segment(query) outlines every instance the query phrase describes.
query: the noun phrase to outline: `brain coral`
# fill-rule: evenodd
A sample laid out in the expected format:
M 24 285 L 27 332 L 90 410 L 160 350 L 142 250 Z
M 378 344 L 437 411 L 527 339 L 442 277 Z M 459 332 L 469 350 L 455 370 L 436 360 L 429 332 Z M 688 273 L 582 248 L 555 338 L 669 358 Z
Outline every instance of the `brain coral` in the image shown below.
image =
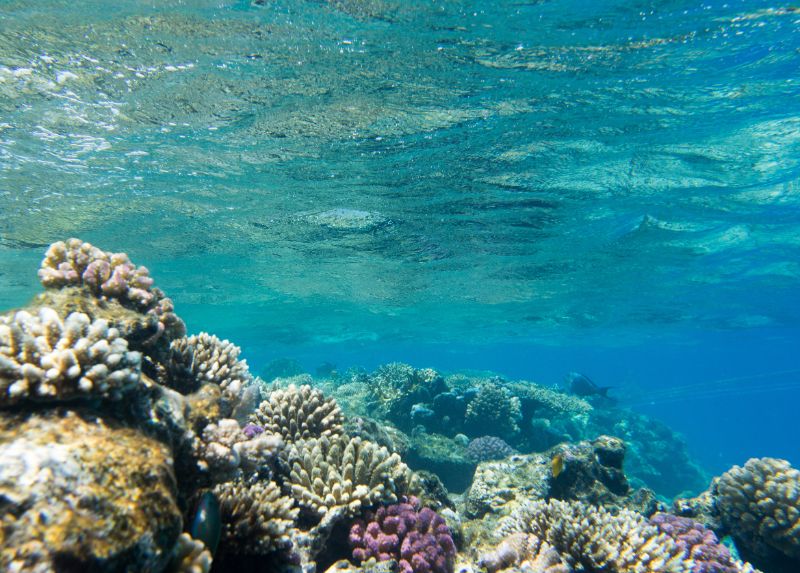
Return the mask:
M 0 405 L 9 405 L 24 400 L 63 400 L 82 397 L 118 398 L 124 390 L 135 385 L 140 377 L 141 357 L 139 353 L 128 351 L 128 344 L 115 328 L 110 328 L 105 320 L 91 321 L 84 313 L 71 313 L 63 322 L 54 309 L 43 307 L 36 316 L 24 311 L 0 317 Z
M 571 566 L 589 571 L 602 571 L 606 573 L 691 573 L 693 562 L 673 539 L 662 533 L 637 513 L 623 509 L 613 514 L 604 508 L 590 506 L 581 502 L 567 502 L 551 500 L 531 502 L 520 506 L 505 520 L 500 529 L 502 535 L 521 533 L 530 534 L 554 547 Z
M 38 273 L 43 286 L 56 289 L 68 286 L 85 286 L 94 296 L 117 299 L 125 306 L 143 313 L 151 313 L 157 316 L 161 325 L 161 332 L 165 332 L 170 339 L 185 335 L 185 325 L 175 314 L 172 302 L 160 289 L 152 287 L 153 281 L 147 268 L 142 266 L 136 267 L 125 253 L 113 253 L 104 251 L 86 242 L 73 238 L 64 242 L 60 241 L 52 244 L 47 251 Z
M 407 479 L 409 470 L 396 454 L 390 454 L 387 449 L 365 440 L 337 435 L 330 438 L 325 437 L 297 442 L 287 449 L 286 459 L 291 468 L 289 481 L 292 494 L 301 506 L 320 517 L 335 508 L 342 507 L 351 515 L 357 514 L 362 508 L 382 501 L 395 502 L 399 481 Z
M 291 532 L 298 514 L 298 509 L 294 507 L 294 500 L 290 497 L 282 496 L 280 488 L 272 482 L 258 481 L 248 484 L 241 480 L 219 484 L 213 490 L 219 499 L 225 544 L 237 552 L 248 554 L 263 554 L 286 548 L 291 544 Z
M 403 573 L 451 573 L 456 550 L 449 528 L 442 517 L 429 508 L 420 508 L 419 501 L 413 497 L 404 502 L 383 507 L 374 512 L 368 512 L 365 520 L 358 520 L 351 528 L 349 538 L 354 557 L 359 563 L 372 558 L 382 561 L 396 559 Z
M 299 386 L 291 385 L 284 390 L 275 390 L 260 405 L 251 417 L 250 421 L 264 428 L 266 432 L 280 435 L 289 443 L 300 440 L 333 436 L 343 433 L 343 415 L 336 401 L 331 398 L 325 398 L 322 392 L 307 385 Z
M 800 571 L 800 472 L 784 460 L 769 458 L 749 459 L 743 467 L 735 466 L 716 480 L 714 487 L 715 505 L 724 528 L 730 532 L 742 556 L 765 570 Z

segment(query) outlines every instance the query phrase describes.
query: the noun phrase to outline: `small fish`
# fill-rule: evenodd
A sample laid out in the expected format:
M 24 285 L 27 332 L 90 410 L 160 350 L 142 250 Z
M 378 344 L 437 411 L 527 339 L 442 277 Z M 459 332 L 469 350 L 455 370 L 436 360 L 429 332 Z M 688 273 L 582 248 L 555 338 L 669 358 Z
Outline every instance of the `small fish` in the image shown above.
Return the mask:
M 221 537 L 221 515 L 219 501 L 212 492 L 208 491 L 202 495 L 197 503 L 194 515 L 189 527 L 189 532 L 192 537 L 203 542 L 213 555 L 215 553 Z
M 607 386 L 603 387 L 599 386 L 586 376 L 576 372 L 571 372 L 567 375 L 565 380 L 570 391 L 577 396 L 586 397 L 595 395 L 599 395 L 608 398 L 607 393 L 611 386 Z
M 564 457 L 560 454 L 556 454 L 551 461 L 551 470 L 552 476 L 555 480 L 561 474 L 564 468 Z

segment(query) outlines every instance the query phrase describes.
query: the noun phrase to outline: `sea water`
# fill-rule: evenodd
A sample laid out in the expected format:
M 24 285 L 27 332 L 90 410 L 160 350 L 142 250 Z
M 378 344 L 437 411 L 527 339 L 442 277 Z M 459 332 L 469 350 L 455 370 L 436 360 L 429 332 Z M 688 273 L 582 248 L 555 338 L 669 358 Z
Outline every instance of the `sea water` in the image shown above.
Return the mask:
M 800 464 L 795 420 L 800 402 L 800 88 L 800 13 L 790 6 L 754 1 L 525 1 L 391 0 L 273 1 L 3 0 L 0 17 L 0 308 L 21 306 L 40 289 L 34 272 L 48 243 L 75 236 L 146 265 L 193 332 L 208 331 L 238 343 L 256 374 L 276 359 L 292 359 L 310 372 L 326 361 L 341 371 L 399 360 L 444 371 L 485 370 L 547 384 L 560 384 L 568 371 L 584 372 L 623 404 L 664 421 L 687 437 L 691 453 L 713 474 L 753 456 L 776 456 Z

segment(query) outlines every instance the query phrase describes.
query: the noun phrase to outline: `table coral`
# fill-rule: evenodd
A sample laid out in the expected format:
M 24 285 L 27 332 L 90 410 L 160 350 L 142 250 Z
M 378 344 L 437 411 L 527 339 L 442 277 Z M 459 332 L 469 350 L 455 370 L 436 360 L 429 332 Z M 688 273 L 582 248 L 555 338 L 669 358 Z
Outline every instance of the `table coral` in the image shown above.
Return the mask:
M 412 497 L 403 502 L 379 508 L 374 512 L 368 512 L 365 519 L 359 520 L 351 527 L 349 538 L 355 560 L 362 562 L 374 557 L 379 561 L 395 559 L 404 573 L 452 573 L 455 554 L 455 546 L 449 528 L 442 517 L 429 508 L 420 508 L 418 499 Z
M 62 320 L 55 310 L 43 306 L 35 316 L 23 310 L 14 314 L 0 317 L 0 405 L 11 405 L 23 400 L 58 401 L 82 397 L 119 398 L 124 391 L 136 385 L 140 378 L 141 358 L 140 353 L 128 351 L 128 342 L 119 336 L 119 332 L 102 319 L 91 321 L 87 315 L 74 312 Z

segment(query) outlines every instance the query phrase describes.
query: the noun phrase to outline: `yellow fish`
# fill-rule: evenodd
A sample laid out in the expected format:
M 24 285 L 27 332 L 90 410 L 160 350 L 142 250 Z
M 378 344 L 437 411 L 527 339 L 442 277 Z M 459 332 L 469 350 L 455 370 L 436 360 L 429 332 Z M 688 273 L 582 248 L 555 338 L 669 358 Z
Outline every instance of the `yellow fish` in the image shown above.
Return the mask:
M 558 477 L 562 472 L 564 468 L 564 460 L 562 454 L 556 454 L 551 461 L 551 472 L 554 479 Z

